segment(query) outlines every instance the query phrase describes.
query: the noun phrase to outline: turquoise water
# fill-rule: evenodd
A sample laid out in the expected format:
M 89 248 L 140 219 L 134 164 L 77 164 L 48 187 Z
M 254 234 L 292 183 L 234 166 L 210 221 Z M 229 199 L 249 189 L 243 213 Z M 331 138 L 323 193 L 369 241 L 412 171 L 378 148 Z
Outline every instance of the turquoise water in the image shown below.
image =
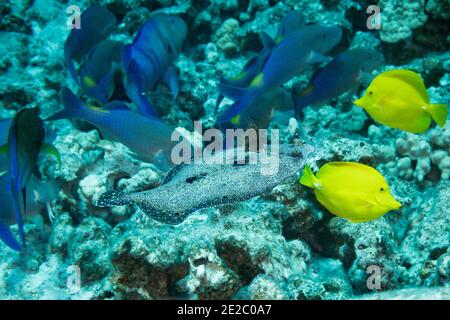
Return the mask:
M 0 3 L 0 140 L 4 146 L 0 155 L 0 196 L 2 200 L 0 219 L 0 299 L 12 299 L 449 299 L 450 255 L 450 126 L 445 106 L 449 100 L 449 1 L 304 1 L 232 0 L 82 1 L 69 4 L 59 0 L 9 1 Z M 247 151 L 239 151 L 228 164 L 220 151 L 235 140 L 225 135 L 227 129 L 248 129 Z M 298 182 L 307 164 L 319 180 Z M 336 166 L 326 172 L 324 165 L 337 162 L 352 163 L 348 169 Z M 205 148 L 214 139 L 215 163 L 205 163 L 212 149 Z M 363 97 L 374 96 L 375 100 L 353 103 Z M 269 154 L 262 146 L 271 145 Z M 243 163 L 235 162 L 243 154 Z

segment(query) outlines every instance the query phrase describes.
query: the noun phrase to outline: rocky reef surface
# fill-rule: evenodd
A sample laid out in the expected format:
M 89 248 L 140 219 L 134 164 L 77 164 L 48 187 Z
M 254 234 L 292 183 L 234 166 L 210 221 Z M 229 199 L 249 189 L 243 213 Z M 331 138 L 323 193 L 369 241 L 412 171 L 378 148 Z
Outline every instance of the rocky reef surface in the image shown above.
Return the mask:
M 333 216 L 317 203 L 312 193 L 292 179 L 264 195 L 237 205 L 199 211 L 177 226 L 162 225 L 150 219 L 138 209 L 119 207 L 111 209 L 98 208 L 93 204 L 100 194 L 115 187 L 129 192 L 155 188 L 163 175 L 153 165 L 139 161 L 121 144 L 102 139 L 97 132 L 65 120 L 47 124 L 57 135 L 54 144 L 61 153 L 63 165 L 60 170 L 49 160 L 42 161 L 40 167 L 43 178 L 58 180 L 61 187 L 58 198 L 50 205 L 56 219 L 38 224 L 25 224 L 28 248 L 18 254 L 0 243 L 0 299 L 162 299 L 171 298 L 210 299 L 340 299 L 432 298 L 450 299 L 450 122 L 443 128 L 432 128 L 424 135 L 413 135 L 376 124 L 363 110 L 352 105 L 352 95 L 343 95 L 320 107 L 306 107 L 302 123 L 293 120 L 273 123 L 273 127 L 281 129 L 284 141 L 293 141 L 301 126 L 317 150 L 317 157 L 311 160 L 311 167 L 330 161 L 356 161 L 376 167 L 387 178 L 394 195 L 404 204 L 401 209 L 372 222 L 355 224 Z M 205 127 L 213 127 L 215 118 L 213 113 L 220 75 L 231 76 L 238 72 L 251 52 L 261 49 L 257 32 L 276 28 L 283 16 L 292 9 L 301 9 L 307 21 L 341 25 L 345 33 L 337 52 L 350 47 L 371 47 L 383 53 L 387 64 L 376 72 L 397 68 L 407 68 L 420 73 L 423 77 L 432 101 L 446 103 L 450 100 L 449 4 L 448 0 L 412 1 L 380 0 L 378 4 L 383 14 L 381 30 L 366 30 L 368 1 L 174 0 L 103 0 L 96 3 L 107 6 L 119 19 L 119 26 L 113 37 L 127 42 L 151 12 L 158 9 L 181 16 L 189 26 L 188 40 L 176 64 L 180 79 L 180 94 L 175 103 L 165 87 L 159 85 L 152 98 L 162 118 L 172 125 L 192 129 L 192 120 L 201 120 Z M 75 87 L 63 64 L 63 44 L 68 33 L 66 3 L 56 0 L 8 0 L 0 3 L 0 118 L 12 117 L 21 106 L 40 106 L 44 118 L 61 108 L 58 93 L 62 86 Z M 311 75 L 311 69 L 285 86 L 294 91 L 304 87 Z M 85 8 L 95 2 L 78 1 Z M 73 280 L 79 270 L 80 284 Z M 370 278 L 378 271 L 379 279 Z

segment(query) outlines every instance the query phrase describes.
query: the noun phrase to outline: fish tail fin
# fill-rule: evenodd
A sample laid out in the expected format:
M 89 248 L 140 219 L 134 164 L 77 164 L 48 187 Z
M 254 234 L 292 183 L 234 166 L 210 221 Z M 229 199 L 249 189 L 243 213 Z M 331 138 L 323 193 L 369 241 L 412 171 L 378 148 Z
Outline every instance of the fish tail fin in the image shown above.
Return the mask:
M 448 116 L 448 106 L 445 104 L 431 104 L 427 106 L 427 109 L 429 113 L 433 119 L 440 127 L 444 127 L 445 124 Z
M 111 70 L 108 74 L 103 77 L 97 85 L 92 89 L 93 93 L 93 97 L 103 105 L 107 103 L 111 97 L 113 93 L 114 89 L 114 85 L 113 81 L 114 77 L 114 70 Z
M 252 103 L 258 99 L 258 92 L 251 90 L 243 88 L 235 88 L 233 87 L 236 91 L 233 98 L 236 102 L 228 108 L 228 110 L 219 117 L 218 121 L 219 125 L 225 122 L 230 121 L 235 117 L 240 114 L 249 107 Z M 230 96 L 221 91 L 224 97 Z M 226 87 L 231 88 L 230 85 Z
M 216 101 L 216 103 L 214 109 L 214 115 L 217 115 L 219 107 L 224 98 L 224 96 L 223 95 L 219 93 L 219 95 Z
M 23 248 L 21 246 L 18 242 L 7 225 L 0 223 L 0 239 L 9 247 L 14 250 L 19 251 Z
M 19 232 L 19 233 L 23 246 L 25 246 L 25 236 L 24 227 L 21 209 L 20 210 L 19 196 L 18 192 L 16 192 L 11 189 L 10 190 L 12 198 L 15 214 L 16 222 L 18 226 Z M 26 205 L 25 201 L 24 204 L 24 210 L 26 206 Z
M 63 87 L 60 92 L 60 99 L 64 107 L 64 108 L 51 116 L 45 119 L 46 121 L 50 121 L 62 119 L 70 118 L 74 116 L 82 109 L 83 105 L 81 101 L 73 93 L 69 88 Z
M 303 113 L 303 110 L 307 105 L 305 98 L 300 96 L 301 97 L 293 97 L 293 102 L 295 113 L 295 118 L 299 120 Z
M 66 66 L 71 76 L 75 83 L 80 84 L 78 76 L 74 66 L 73 59 L 67 54 L 69 53 L 65 53 L 65 56 Z
M 236 101 L 240 100 L 245 96 L 246 96 L 249 90 L 248 88 L 237 87 L 226 83 L 220 83 L 219 86 L 219 92 L 224 96 Z
M 314 189 L 317 189 L 321 184 L 320 180 L 315 176 L 310 167 L 306 164 L 303 171 L 302 175 L 299 182 L 301 184 Z
M 154 107 L 143 93 L 143 88 L 144 76 L 143 72 L 135 59 L 131 59 L 127 67 L 127 74 L 125 84 L 125 88 L 130 98 L 138 107 L 138 111 L 143 115 L 151 118 L 154 117 L 158 117 L 157 113 Z
M 108 191 L 110 192 L 103 193 L 98 199 L 96 203 L 97 206 L 100 207 L 122 206 L 126 206 L 133 205 L 134 203 L 131 199 L 130 201 L 128 194 L 125 193 L 121 191 Z
M 250 97 L 246 97 L 245 99 L 237 101 L 232 105 L 229 108 L 224 114 L 220 116 L 218 120 L 218 124 L 222 124 L 229 121 L 234 121 L 235 117 L 243 113 L 251 104 L 254 98 Z

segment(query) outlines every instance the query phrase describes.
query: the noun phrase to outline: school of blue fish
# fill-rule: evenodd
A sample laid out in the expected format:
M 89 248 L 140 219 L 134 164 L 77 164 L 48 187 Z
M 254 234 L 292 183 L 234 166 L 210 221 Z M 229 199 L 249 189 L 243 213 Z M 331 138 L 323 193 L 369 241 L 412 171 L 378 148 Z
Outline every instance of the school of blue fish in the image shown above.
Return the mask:
M 242 167 L 228 170 L 214 166 L 201 167 L 201 175 L 190 165 L 175 168 L 170 156 L 174 143 L 171 139 L 173 128 L 159 118 L 158 101 L 152 101 L 151 92 L 162 82 L 176 101 L 179 91 L 176 62 L 183 49 L 189 30 L 181 17 L 155 11 L 136 33 L 131 44 L 113 40 L 111 36 L 118 25 L 116 17 L 105 7 L 91 6 L 81 14 L 82 29 L 71 29 L 64 46 L 64 61 L 73 83 L 73 88 L 62 88 L 60 94 L 61 110 L 42 120 L 38 108 L 21 109 L 13 119 L 0 120 L 0 196 L 3 210 L 0 214 L 0 239 L 13 250 L 22 250 L 26 245 L 23 220 L 35 214 L 49 201 L 57 197 L 57 182 L 41 180 L 38 167 L 42 154 L 49 154 L 61 165 L 59 153 L 51 144 L 44 122 L 65 119 L 77 119 L 88 123 L 96 128 L 104 138 L 121 143 L 134 152 L 139 159 L 156 164 L 160 169 L 169 173 L 162 186 L 150 192 L 130 196 L 112 191 L 101 196 L 98 206 L 128 205 L 137 204 L 147 209 L 150 216 L 164 223 L 179 224 L 193 211 L 212 205 L 221 205 L 247 199 L 268 190 L 303 168 L 304 162 L 289 162 L 289 170 L 280 173 L 278 178 L 258 180 L 258 190 L 250 192 L 246 189 L 219 187 L 202 201 L 184 201 L 182 207 L 164 210 L 160 194 L 172 195 L 183 190 L 193 190 L 200 179 L 221 182 L 228 180 L 251 184 L 250 170 Z M 427 131 L 432 119 L 440 126 L 444 125 L 448 117 L 448 105 L 430 103 L 420 76 L 411 72 L 394 72 L 387 76 L 372 74 L 385 63 L 382 54 L 371 49 L 355 48 L 332 55 L 328 54 L 341 42 L 342 30 L 338 25 L 307 24 L 300 11 L 292 11 L 285 16 L 273 38 L 265 32 L 260 33 L 261 51 L 251 57 L 235 77 L 220 79 L 215 113 L 217 126 L 222 129 L 267 129 L 276 111 L 292 114 L 300 121 L 304 107 L 323 104 L 345 93 L 356 93 L 361 86 L 369 87 L 363 98 L 354 103 L 365 109 L 377 122 L 395 128 L 417 133 Z M 330 212 L 353 221 L 368 221 L 400 207 L 400 203 L 377 211 L 376 215 L 353 218 L 347 213 L 353 209 L 351 201 L 341 210 L 331 203 L 337 199 L 334 180 L 327 177 L 340 177 L 343 166 L 355 174 L 353 182 L 363 185 L 370 175 L 384 182 L 376 170 L 365 169 L 360 173 L 355 171 L 358 165 L 332 165 L 318 176 L 322 182 L 307 168 L 301 181 L 306 186 L 315 189 L 321 203 L 330 204 Z M 299 95 L 284 88 L 284 84 L 313 67 L 314 72 L 307 85 Z M 396 87 L 409 91 L 408 96 L 387 90 L 387 81 L 398 81 Z M 358 200 L 358 208 L 371 205 L 373 192 L 368 189 L 366 198 Z M 415 107 L 406 121 L 399 116 L 410 105 Z M 19 241 L 9 227 L 16 223 L 19 231 Z M 404 123 L 414 123 L 416 118 L 422 119 L 418 129 Z M 224 97 L 232 100 L 233 104 L 222 106 Z M 182 176 L 183 171 L 194 175 L 194 180 Z M 171 174 L 174 169 L 178 176 Z

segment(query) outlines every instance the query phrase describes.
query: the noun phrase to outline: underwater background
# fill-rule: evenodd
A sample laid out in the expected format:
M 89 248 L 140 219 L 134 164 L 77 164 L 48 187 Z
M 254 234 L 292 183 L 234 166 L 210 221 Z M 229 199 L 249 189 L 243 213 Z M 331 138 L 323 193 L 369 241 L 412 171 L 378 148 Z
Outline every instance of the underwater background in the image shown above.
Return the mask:
M 369 222 L 356 223 L 334 216 L 318 203 L 312 191 L 298 183 L 299 174 L 260 196 L 233 205 L 198 210 L 176 226 L 156 222 L 136 207 L 101 208 L 95 204 L 99 196 L 113 188 L 133 193 L 158 187 L 165 173 L 156 166 L 138 156 L 121 143 L 105 137 L 83 121 L 45 121 L 45 127 L 61 157 L 61 164 L 50 157 L 39 157 L 39 173 L 41 181 L 53 181 L 57 190 L 51 201 L 38 206 L 39 218 L 24 224 L 27 246 L 16 252 L 0 241 L 0 299 L 359 299 L 450 299 L 450 121 L 443 128 L 433 124 L 425 133 L 415 134 L 381 125 L 352 102 L 364 93 L 366 85 L 353 92 L 337 96 L 318 106 L 306 106 L 298 120 L 282 113 L 274 117 L 270 127 L 279 129 L 281 142 L 290 143 L 302 136 L 316 151 L 316 156 L 307 161 L 314 170 L 331 161 L 353 161 L 374 167 L 385 177 L 401 208 Z M 159 118 L 171 126 L 193 130 L 193 120 L 201 121 L 205 129 L 214 127 L 217 119 L 215 109 L 220 78 L 237 75 L 253 53 L 264 49 L 259 34 L 262 30 L 272 35 L 288 12 L 299 9 L 306 22 L 341 27 L 342 39 L 327 55 L 333 57 L 351 48 L 374 49 L 383 55 L 384 63 L 375 69 L 374 75 L 393 69 L 408 69 L 421 74 L 432 103 L 448 103 L 450 95 L 450 0 L 410 1 L 384 0 L 377 1 L 329 0 L 296 1 L 246 0 L 116 0 L 67 2 L 55 0 L 9 0 L 0 2 L 0 119 L 11 119 L 23 107 L 39 107 L 43 120 L 63 108 L 59 94 L 64 86 L 95 106 L 95 100 L 88 98 L 70 76 L 64 54 L 64 45 L 70 31 L 67 25 L 69 4 L 79 6 L 82 11 L 94 4 L 106 7 L 117 18 L 117 26 L 108 38 L 130 44 L 139 29 L 155 10 L 183 18 L 187 27 L 186 39 L 174 63 L 180 87 L 176 99 L 164 85 L 158 85 L 149 94 Z M 318 66 L 312 66 L 283 85 L 290 92 L 302 92 Z M 366 10 L 371 4 L 381 8 L 381 29 L 368 29 L 366 22 L 370 15 Z M 148 141 L 160 138 L 149 128 Z M 10 227 L 18 235 L 17 224 Z M 123 89 L 118 96 L 126 100 Z

